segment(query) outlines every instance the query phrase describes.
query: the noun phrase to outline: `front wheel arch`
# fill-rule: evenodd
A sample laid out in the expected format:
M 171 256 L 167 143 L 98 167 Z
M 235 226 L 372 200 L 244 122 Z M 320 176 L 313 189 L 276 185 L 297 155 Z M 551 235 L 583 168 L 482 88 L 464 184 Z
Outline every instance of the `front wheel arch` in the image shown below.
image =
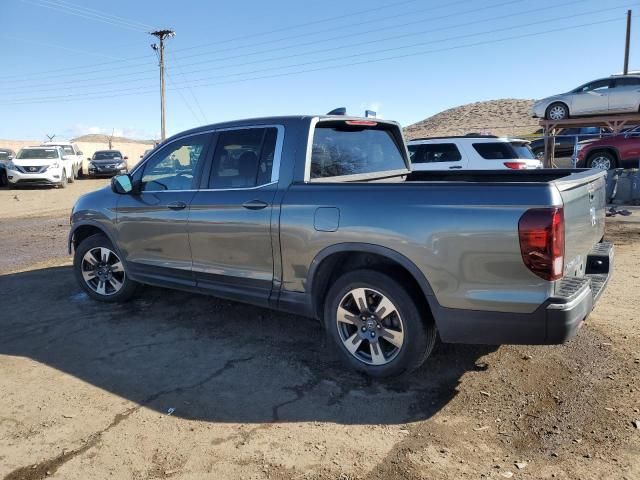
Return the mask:
M 585 164 L 588 168 L 592 168 L 591 165 L 594 159 L 598 156 L 603 154 L 611 157 L 612 164 L 610 169 L 617 168 L 620 163 L 620 158 L 618 152 L 612 149 L 600 149 L 589 153 L 588 157 L 586 159 Z
M 563 119 L 567 119 L 570 118 L 571 114 L 569 106 L 564 102 L 560 101 L 556 101 L 554 102 L 553 102 L 546 108 L 545 113 L 545 118 L 546 120 L 550 120 L 549 115 L 550 110 L 555 106 L 561 106 L 565 108 L 566 112 L 566 117 Z

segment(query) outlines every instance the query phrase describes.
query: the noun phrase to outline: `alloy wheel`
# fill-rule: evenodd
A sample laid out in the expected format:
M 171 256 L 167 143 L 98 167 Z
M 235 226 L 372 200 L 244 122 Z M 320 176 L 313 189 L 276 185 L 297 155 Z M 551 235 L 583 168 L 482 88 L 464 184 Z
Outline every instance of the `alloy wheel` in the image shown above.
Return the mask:
M 356 288 L 349 291 L 342 299 L 338 305 L 336 319 L 338 332 L 343 345 L 350 354 L 363 363 L 376 366 L 388 364 L 399 354 L 405 342 L 404 335 L 405 330 L 403 321 L 396 307 L 390 299 L 378 291 L 368 288 Z
M 87 286 L 99 295 L 110 296 L 116 294 L 122 289 L 126 276 L 123 265 L 117 254 L 108 248 L 104 247 L 96 247 L 87 251 L 82 259 L 81 266 L 81 270 L 82 276 Z
M 596 156 L 591 162 L 591 168 L 606 170 L 608 170 L 612 168 L 611 162 L 610 158 L 603 156 Z

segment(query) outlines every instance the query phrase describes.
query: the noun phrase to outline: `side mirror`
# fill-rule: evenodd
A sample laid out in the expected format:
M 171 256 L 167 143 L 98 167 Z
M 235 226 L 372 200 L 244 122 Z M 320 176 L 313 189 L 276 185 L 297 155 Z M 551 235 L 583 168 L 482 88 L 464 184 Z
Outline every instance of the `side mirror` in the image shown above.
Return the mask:
M 70 160 L 71 157 L 68 155 L 63 155 L 62 158 L 64 160 Z
M 125 174 L 119 175 L 113 177 L 111 181 L 111 186 L 113 191 L 118 194 L 130 194 L 133 190 L 133 185 L 131 177 L 129 174 Z
M 91 161 L 91 157 L 87 157 L 87 161 Z
M 10 155 L 9 157 L 8 155 L 8 160 L 10 161 L 14 159 L 15 157 Z
M 82 151 L 78 151 L 77 154 L 78 156 L 82 156 L 83 154 L 83 152 Z
M 124 160 L 128 160 L 128 156 L 124 156 Z

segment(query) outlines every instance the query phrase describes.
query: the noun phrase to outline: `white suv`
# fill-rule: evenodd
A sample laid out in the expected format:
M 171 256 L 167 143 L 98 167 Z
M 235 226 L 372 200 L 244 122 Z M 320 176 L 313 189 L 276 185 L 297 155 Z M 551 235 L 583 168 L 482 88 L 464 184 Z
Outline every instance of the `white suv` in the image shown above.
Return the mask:
M 542 162 L 536 158 L 529 146 L 529 142 L 525 140 L 483 135 L 469 135 L 465 136 L 440 137 L 416 139 L 409 141 L 407 145 L 412 165 L 413 171 L 452 170 L 456 169 L 475 170 L 533 169 L 542 168 Z
M 85 169 L 83 152 L 78 147 L 76 144 L 69 142 L 59 142 L 52 141 L 41 144 L 41 146 L 55 146 L 63 148 L 64 154 L 73 162 L 73 178 L 77 178 L 88 173 L 88 168 Z
M 73 175 L 74 167 L 73 162 L 69 157 L 65 155 L 62 147 L 54 146 L 40 147 L 26 147 L 20 150 L 14 159 L 6 165 L 8 184 L 11 189 L 17 186 L 40 185 L 49 185 L 58 186 L 62 188 L 66 187 L 67 182 L 73 182 Z

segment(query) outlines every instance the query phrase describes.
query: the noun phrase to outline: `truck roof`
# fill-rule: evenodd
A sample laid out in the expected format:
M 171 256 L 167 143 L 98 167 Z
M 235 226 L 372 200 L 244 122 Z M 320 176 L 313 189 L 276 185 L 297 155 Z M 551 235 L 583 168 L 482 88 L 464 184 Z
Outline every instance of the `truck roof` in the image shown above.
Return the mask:
M 340 115 L 289 115 L 283 116 L 262 117 L 236 120 L 205 125 L 181 132 L 168 138 L 165 142 L 172 139 L 194 134 L 206 132 L 211 130 L 238 127 L 258 125 L 288 124 L 302 122 L 308 122 L 315 118 L 321 121 L 333 120 L 338 121 L 363 121 L 381 123 L 399 126 L 398 122 L 384 119 L 369 117 L 363 117 Z

